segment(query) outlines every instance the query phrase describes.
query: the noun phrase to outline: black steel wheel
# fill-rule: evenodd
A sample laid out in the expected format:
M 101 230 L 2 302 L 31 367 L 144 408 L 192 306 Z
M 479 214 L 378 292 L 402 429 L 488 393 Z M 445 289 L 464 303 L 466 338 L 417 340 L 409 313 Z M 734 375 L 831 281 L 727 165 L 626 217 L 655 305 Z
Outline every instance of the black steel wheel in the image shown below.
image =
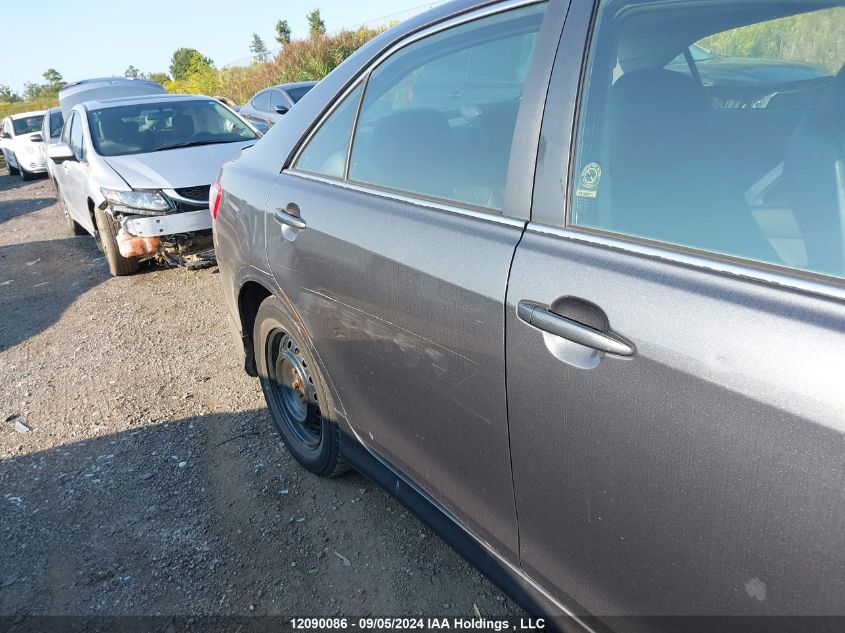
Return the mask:
M 274 329 L 266 339 L 268 364 L 269 393 L 289 430 L 305 450 L 314 450 L 318 448 L 322 438 L 322 422 L 319 399 L 313 379 L 308 371 L 307 362 L 303 357 L 300 347 L 292 336 L 280 329 Z
M 255 357 L 262 388 L 270 413 L 289 452 L 304 468 L 322 477 L 331 477 L 346 471 L 348 467 L 340 456 L 340 430 L 330 418 L 332 409 L 316 363 L 302 343 L 281 303 L 274 297 L 268 297 L 261 305 L 256 316 L 253 334 Z

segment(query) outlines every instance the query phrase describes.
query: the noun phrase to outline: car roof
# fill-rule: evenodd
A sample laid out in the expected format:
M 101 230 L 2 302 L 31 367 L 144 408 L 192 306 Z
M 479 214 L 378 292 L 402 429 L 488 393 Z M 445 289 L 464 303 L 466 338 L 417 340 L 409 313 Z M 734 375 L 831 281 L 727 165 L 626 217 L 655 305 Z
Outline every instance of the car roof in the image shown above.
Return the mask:
M 130 97 L 124 97 L 87 101 L 81 104 L 86 110 L 107 108 L 128 105 L 134 105 L 150 103 L 159 103 L 169 101 L 204 101 L 213 100 L 213 98 L 204 95 L 186 94 L 155 94 Z
M 13 114 L 8 116 L 13 120 L 15 120 L 32 116 L 38 116 L 46 114 L 46 110 L 42 110 L 38 111 L 33 111 Z
M 304 87 L 312 87 L 317 84 L 317 81 L 304 81 L 300 82 L 293 82 L 275 85 L 269 88 L 274 88 L 286 90 Z

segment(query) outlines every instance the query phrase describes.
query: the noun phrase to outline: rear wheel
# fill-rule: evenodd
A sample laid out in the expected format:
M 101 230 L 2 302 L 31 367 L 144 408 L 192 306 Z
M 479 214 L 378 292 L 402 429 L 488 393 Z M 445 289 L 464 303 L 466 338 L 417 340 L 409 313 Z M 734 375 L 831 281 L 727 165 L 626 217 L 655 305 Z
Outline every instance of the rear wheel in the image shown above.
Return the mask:
M 124 258 L 119 251 L 116 238 L 117 234 L 116 224 L 111 216 L 99 208 L 95 208 L 95 221 L 98 233 L 99 244 L 105 255 L 108 263 L 110 273 L 114 276 L 124 276 L 134 274 L 139 268 L 139 258 Z
M 321 477 L 331 477 L 346 472 L 349 468 L 340 455 L 340 432 L 336 424 L 327 417 L 332 410 L 327 392 L 316 363 L 299 341 L 299 335 L 293 327 L 279 301 L 274 297 L 268 297 L 260 306 L 256 317 L 253 335 L 256 362 L 263 392 L 272 417 L 289 452 L 304 468 Z
M 19 168 L 20 176 L 22 181 L 28 181 L 34 179 L 36 175 L 28 171 L 22 167 Z M 19 164 L 20 166 L 20 162 L 18 160 Z

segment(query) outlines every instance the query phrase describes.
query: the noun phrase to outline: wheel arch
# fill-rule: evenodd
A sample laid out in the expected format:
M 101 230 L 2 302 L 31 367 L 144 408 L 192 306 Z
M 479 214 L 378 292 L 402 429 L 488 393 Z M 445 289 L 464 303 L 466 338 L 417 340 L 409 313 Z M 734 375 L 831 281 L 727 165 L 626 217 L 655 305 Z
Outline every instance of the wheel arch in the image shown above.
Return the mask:
M 88 196 L 87 201 L 87 206 L 90 219 L 92 224 L 96 230 L 95 208 L 95 204 L 92 198 Z
M 274 294 L 264 284 L 251 280 L 243 284 L 238 293 L 237 305 L 245 356 L 244 361 L 244 368 L 249 376 L 257 377 L 257 370 L 254 353 L 253 331 L 256 317 L 259 307 L 265 299 Z

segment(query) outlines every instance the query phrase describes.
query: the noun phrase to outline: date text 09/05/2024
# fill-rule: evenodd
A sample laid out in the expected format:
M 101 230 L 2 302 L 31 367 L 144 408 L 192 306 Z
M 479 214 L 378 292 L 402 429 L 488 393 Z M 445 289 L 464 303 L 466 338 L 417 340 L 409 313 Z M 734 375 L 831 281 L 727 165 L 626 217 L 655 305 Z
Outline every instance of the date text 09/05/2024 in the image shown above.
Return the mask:
M 390 618 L 369 617 L 355 618 L 340 617 L 326 618 L 295 617 L 290 620 L 291 627 L 295 631 L 318 630 L 336 630 L 353 629 L 374 631 L 443 630 L 474 631 L 485 630 L 496 631 L 519 630 L 524 631 L 543 630 L 547 627 L 543 618 L 519 618 L 516 622 L 505 619 L 450 617 L 412 617 Z

